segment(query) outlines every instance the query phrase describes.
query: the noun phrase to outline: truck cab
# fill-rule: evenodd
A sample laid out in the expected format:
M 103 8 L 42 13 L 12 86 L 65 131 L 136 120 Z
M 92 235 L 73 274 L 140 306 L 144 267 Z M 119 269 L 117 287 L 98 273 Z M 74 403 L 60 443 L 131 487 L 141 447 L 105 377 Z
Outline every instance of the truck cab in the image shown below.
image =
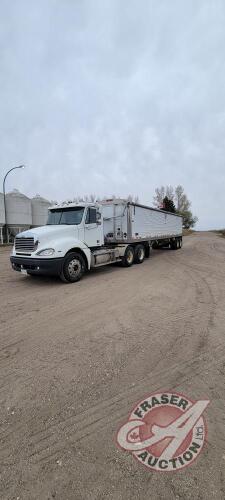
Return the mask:
M 15 239 L 12 254 L 10 258 L 13 269 L 17 270 L 23 273 L 32 275 L 37 274 L 59 274 L 63 279 L 62 270 L 65 257 L 68 253 L 76 253 L 76 268 L 81 272 L 85 269 L 90 269 L 91 263 L 91 251 L 103 245 L 104 241 L 102 217 L 101 206 L 97 204 L 84 203 L 80 204 L 70 203 L 69 204 L 57 205 L 49 208 L 48 218 L 46 225 L 19 233 Z
M 85 243 L 89 248 L 96 247 L 103 245 L 104 241 L 103 233 L 101 207 L 97 205 L 73 205 L 69 206 L 55 207 L 50 208 L 47 222 L 47 226 L 56 225 L 62 226 L 65 225 L 70 225 L 71 236 Z

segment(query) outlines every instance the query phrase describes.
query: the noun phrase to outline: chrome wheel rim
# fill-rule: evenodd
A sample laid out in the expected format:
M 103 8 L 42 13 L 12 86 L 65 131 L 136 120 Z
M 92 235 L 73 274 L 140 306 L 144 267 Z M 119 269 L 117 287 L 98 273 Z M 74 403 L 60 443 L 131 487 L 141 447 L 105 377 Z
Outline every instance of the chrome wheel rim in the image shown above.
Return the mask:
M 130 265 L 133 261 L 133 252 L 130 250 L 128 250 L 127 255 L 127 261 Z
M 78 259 L 74 258 L 69 262 L 68 269 L 68 273 L 71 278 L 76 278 L 80 273 L 82 269 L 81 263 Z
M 144 259 L 144 249 L 142 248 L 140 248 L 138 253 L 138 257 L 139 261 L 145 260 Z

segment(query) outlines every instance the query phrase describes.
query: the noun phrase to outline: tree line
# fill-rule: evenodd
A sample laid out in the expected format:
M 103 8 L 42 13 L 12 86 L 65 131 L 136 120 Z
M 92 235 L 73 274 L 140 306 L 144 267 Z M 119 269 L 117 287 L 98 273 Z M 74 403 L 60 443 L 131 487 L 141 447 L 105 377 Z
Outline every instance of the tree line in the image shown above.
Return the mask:
M 191 203 L 184 191 L 184 186 L 178 185 L 174 188 L 171 186 L 163 186 L 155 189 L 155 195 L 153 201 L 154 206 L 163 210 L 174 213 L 177 213 L 183 217 L 183 227 L 187 229 L 193 228 L 198 220 L 197 216 L 194 216 L 191 210 Z

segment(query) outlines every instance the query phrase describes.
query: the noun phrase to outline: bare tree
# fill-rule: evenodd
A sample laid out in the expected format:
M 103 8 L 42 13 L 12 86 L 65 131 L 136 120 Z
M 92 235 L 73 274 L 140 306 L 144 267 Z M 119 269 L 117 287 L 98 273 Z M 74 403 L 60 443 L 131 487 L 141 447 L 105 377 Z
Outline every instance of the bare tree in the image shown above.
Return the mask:
M 174 199 L 174 188 L 170 185 L 169 184 L 166 188 L 166 196 L 167 196 L 169 200 L 173 201 Z
M 183 226 L 186 228 L 194 227 L 194 226 L 198 220 L 198 218 L 192 214 L 191 209 L 190 211 L 191 203 L 185 193 L 182 185 L 176 185 L 175 189 L 171 186 L 161 186 L 160 188 L 156 188 L 154 197 L 153 202 L 155 206 L 162 208 L 163 206 L 163 201 L 166 197 L 170 201 L 174 202 L 176 210 L 176 212 L 183 216 Z
M 133 195 L 129 194 L 125 199 L 129 202 L 131 202 L 138 203 L 139 201 L 139 197 L 137 195 Z
M 174 199 L 174 188 L 170 185 L 166 186 L 161 186 L 160 188 L 156 188 L 155 191 L 155 195 L 153 199 L 153 205 L 159 208 L 160 207 L 162 207 L 164 198 L 167 197 L 168 199 L 173 201 Z
M 178 185 L 175 189 L 175 203 L 177 211 L 181 212 L 188 211 L 191 205 L 190 201 L 188 200 L 187 196 L 184 192 L 184 188 L 180 185 Z
M 64 203 L 72 203 L 70 202 L 77 203 L 89 203 L 87 202 L 94 203 L 95 201 L 100 202 L 101 200 L 105 200 L 104 201 L 109 199 L 114 200 L 121 197 L 114 195 L 116 194 L 112 194 L 111 197 L 107 196 L 101 197 L 96 197 L 96 195 L 94 194 L 88 194 L 90 195 L 76 196 L 72 198 L 74 199 L 70 199 L 64 200 Z M 134 196 L 130 194 L 125 199 L 128 201 L 138 203 L 139 199 L 137 195 Z
M 157 207 L 158 208 L 162 206 L 163 204 L 163 200 L 165 197 L 165 187 L 163 186 L 159 187 L 161 188 L 156 188 L 155 190 L 155 194 L 153 198 L 153 205 Z

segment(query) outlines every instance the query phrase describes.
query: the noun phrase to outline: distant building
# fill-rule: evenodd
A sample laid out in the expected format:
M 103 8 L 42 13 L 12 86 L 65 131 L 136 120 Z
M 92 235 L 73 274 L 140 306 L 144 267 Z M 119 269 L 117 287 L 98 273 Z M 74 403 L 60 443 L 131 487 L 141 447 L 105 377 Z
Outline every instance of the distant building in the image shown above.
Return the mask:
M 31 199 L 32 215 L 32 226 L 35 227 L 46 225 L 48 213 L 48 209 L 51 204 L 51 202 L 37 194 L 36 196 Z
M 5 224 L 5 219 L 4 202 L 4 198 L 3 193 L 0 193 L 0 242 L 2 245 L 3 241 L 3 228 Z
M 52 203 L 38 195 L 35 196 L 31 199 L 16 189 L 6 194 L 6 209 L 7 235 L 7 241 L 12 241 L 16 234 L 24 230 L 34 227 L 45 225 L 47 220 L 48 210 L 49 207 Z M 4 198 L 3 193 L 0 193 L 0 243 L 3 243 L 3 229 L 5 224 Z

